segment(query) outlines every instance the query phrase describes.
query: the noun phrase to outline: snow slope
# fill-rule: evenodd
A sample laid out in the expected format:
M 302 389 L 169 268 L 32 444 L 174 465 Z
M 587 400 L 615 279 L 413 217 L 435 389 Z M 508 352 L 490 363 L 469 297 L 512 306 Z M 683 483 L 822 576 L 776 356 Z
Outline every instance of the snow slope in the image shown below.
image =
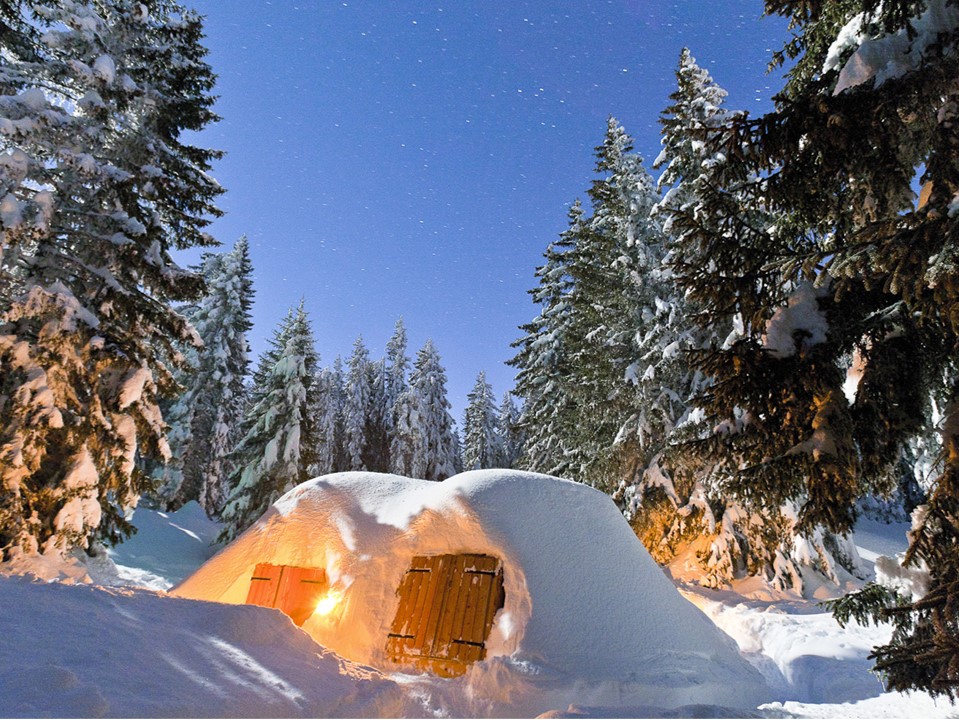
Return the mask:
M 0 578 L 0 638 L 0 717 L 314 717 L 418 715 L 423 709 L 396 684 L 372 669 L 356 666 L 321 648 L 278 611 L 251 606 L 227 606 L 174 598 L 152 591 L 37 582 L 22 578 Z
M 284 495 L 256 524 L 172 592 L 180 596 L 234 603 L 244 603 L 257 562 L 324 568 L 344 600 L 336 613 L 323 617 L 314 614 L 303 626 L 319 643 L 352 660 L 395 671 L 385 654 L 386 641 L 398 602 L 397 589 L 414 556 L 453 553 L 483 553 L 502 560 L 506 604 L 497 616 L 487 645 L 488 659 L 472 667 L 457 691 L 478 699 L 475 712 L 538 713 L 588 696 L 595 704 L 616 705 L 640 702 L 671 707 L 695 702 L 750 707 L 772 698 L 761 677 L 737 652 L 734 644 L 674 588 L 643 547 L 609 497 L 587 486 L 543 475 L 503 470 L 465 472 L 439 483 L 371 473 L 341 473 L 310 480 Z
M 220 530 L 220 524 L 210 519 L 197 502 L 192 501 L 174 512 L 164 512 L 142 508 L 135 512 L 133 522 L 139 531 L 131 537 L 108 552 L 118 568 L 120 578 L 133 584 L 160 590 L 166 590 L 190 574 L 212 556 L 219 548 L 213 545 Z

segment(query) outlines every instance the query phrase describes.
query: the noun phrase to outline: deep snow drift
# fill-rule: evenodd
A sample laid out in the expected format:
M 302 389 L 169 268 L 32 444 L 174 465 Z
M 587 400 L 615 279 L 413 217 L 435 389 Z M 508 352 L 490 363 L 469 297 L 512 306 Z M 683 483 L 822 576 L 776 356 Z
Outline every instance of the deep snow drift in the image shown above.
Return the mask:
M 310 480 L 287 493 L 251 528 L 171 592 L 179 596 L 231 603 L 244 603 L 257 562 L 323 568 L 344 598 L 334 614 L 313 617 L 302 626 L 321 644 L 354 661 L 393 670 L 385 655 L 386 638 L 398 604 L 396 592 L 413 556 L 481 552 L 503 560 L 506 604 L 496 617 L 487 645 L 488 657 L 450 685 L 476 701 L 469 714 L 540 712 L 572 703 L 609 706 L 652 705 L 667 707 L 699 703 L 750 708 L 772 698 L 758 673 L 738 653 L 733 642 L 674 589 L 607 496 L 584 485 L 532 473 L 499 470 L 466 472 L 440 483 L 369 473 L 343 473 Z
M 417 715 L 423 711 L 399 685 L 373 670 L 354 665 L 321 648 L 278 611 L 251 606 L 227 606 L 180 599 L 149 591 L 34 582 L 24 578 L 0 578 L 0 606 L 5 609 L 0 626 L 0 717 L 332 717 Z

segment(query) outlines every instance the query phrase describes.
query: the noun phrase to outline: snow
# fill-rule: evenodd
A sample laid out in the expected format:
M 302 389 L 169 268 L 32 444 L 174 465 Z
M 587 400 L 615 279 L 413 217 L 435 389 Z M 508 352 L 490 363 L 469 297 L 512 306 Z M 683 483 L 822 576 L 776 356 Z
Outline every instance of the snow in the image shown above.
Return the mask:
M 129 372 L 125 378 L 119 392 L 118 404 L 121 410 L 125 409 L 136 403 L 140 402 L 145 386 L 152 385 L 152 372 L 143 366 Z
M 321 648 L 277 611 L 251 606 L 225 606 L 176 598 L 145 590 L 48 584 L 21 578 L 1 578 L 0 607 L 17 609 L 16 613 L 4 613 L 0 622 L 0 714 L 17 717 L 294 717 L 389 716 L 417 714 L 417 707 L 396 683 L 373 670 L 350 663 Z
M 109 550 L 110 557 L 117 565 L 120 577 L 127 580 L 141 579 L 137 584 L 163 591 L 182 580 L 210 558 L 218 549 L 213 544 L 220 530 L 220 525 L 207 517 L 205 511 L 193 500 L 174 512 L 163 512 L 141 508 L 135 511 L 132 521 L 139 531 L 123 543 Z
M 788 299 L 787 305 L 778 309 L 768 321 L 762 343 L 775 357 L 782 358 L 790 357 L 795 354 L 797 349 L 796 334 L 801 334 L 801 346 L 811 346 L 825 341 L 828 328 L 828 324 L 825 317 L 819 308 L 818 299 L 823 293 L 808 282 L 802 282 Z
M 701 701 L 677 687 L 676 700 L 666 704 L 621 682 L 596 683 L 575 673 L 563 675 L 534 657 L 518 662 L 502 654 L 478 665 L 465 677 L 451 680 L 425 675 L 390 674 L 352 663 L 318 644 L 276 610 L 200 602 L 130 587 L 71 586 L 63 583 L 142 584 L 151 578 L 167 587 L 209 558 L 218 528 L 194 502 L 171 514 L 140 507 L 132 518 L 140 530 L 131 540 L 94 559 L 77 552 L 66 558 L 35 556 L 32 570 L 59 584 L 0 577 L 0 635 L 0 709 L 3 715 L 26 717 L 152 716 L 421 717 L 519 716 L 566 717 L 839 717 L 959 718 L 959 707 L 921 693 L 885 693 L 869 669 L 871 644 L 887 641 L 890 628 L 839 627 L 821 607 L 792 593 L 772 591 L 761 579 L 738 580 L 730 590 L 710 590 L 680 584 L 683 593 L 735 640 L 745 658 L 765 676 L 772 689 L 761 703 Z M 457 493 L 427 492 L 418 497 L 399 492 L 399 478 L 366 475 L 383 483 L 384 500 L 361 508 L 328 494 L 349 484 L 343 476 L 327 486 L 326 493 L 343 533 L 360 552 L 390 535 L 431 531 L 425 518 L 453 509 L 482 513 L 495 504 L 498 483 L 456 480 Z M 866 565 L 880 556 L 893 556 L 904 549 L 909 524 L 859 520 L 855 539 Z M 588 487 L 554 496 L 560 502 L 581 501 L 560 515 L 586 514 L 570 528 L 603 519 Z M 655 603 L 620 628 L 627 633 L 632 622 L 666 625 L 670 635 L 687 634 L 682 615 L 656 613 Z M 286 515 L 269 512 L 266 522 L 291 525 L 307 509 L 308 497 L 287 498 Z M 530 524 L 524 533 L 536 536 L 546 523 L 525 507 L 508 510 Z M 597 610 L 617 617 L 615 586 L 603 605 L 578 608 L 578 617 Z M 608 669 L 604 638 L 591 638 L 591 661 Z M 517 617 L 497 617 L 503 636 L 522 632 Z M 675 671 L 675 658 L 665 652 L 658 665 L 665 674 Z M 547 555 L 563 551 L 567 543 L 550 534 Z M 606 550 L 607 533 L 594 533 L 587 544 Z M 576 641 L 577 616 L 560 627 Z M 26 566 L 7 562 L 0 571 L 27 572 Z M 515 489 L 499 499 L 505 504 L 525 495 Z M 311 541 L 328 533 L 314 526 L 309 529 Z M 648 672 L 647 666 L 624 667 L 624 671 Z M 443 495 L 455 495 L 453 503 L 443 503 Z M 382 535 L 370 539 L 370 526 Z
M 96 58 L 93 65 L 93 71 L 96 76 L 103 80 L 105 84 L 110 85 L 114 82 L 116 74 L 116 67 L 115 62 L 111 56 L 104 54 Z
M 952 32 L 959 23 L 959 6 L 952 4 L 950 0 L 929 0 L 922 14 L 910 21 L 915 33 L 912 39 L 904 28 L 894 34 L 865 39 L 862 34 L 863 16 L 858 14 L 842 29 L 828 52 L 824 72 L 838 67 L 840 55 L 850 47 L 857 47 L 842 67 L 833 94 L 837 94 L 871 81 L 875 88 L 889 80 L 898 78 L 919 68 L 929 50 L 935 46 L 941 33 Z M 955 52 L 955 48 L 948 48 L 946 52 Z
M 231 603 L 245 602 L 253 567 L 259 562 L 323 568 L 344 598 L 336 612 L 324 617 L 313 615 L 302 627 L 322 645 L 353 661 L 395 671 L 385 654 L 386 639 L 398 602 L 396 591 L 413 556 L 464 552 L 489 554 L 503 560 L 505 601 L 487 642 L 488 657 L 453 684 L 443 703 L 458 694 L 477 699 L 467 714 L 509 711 L 534 714 L 590 697 L 590 704 L 609 706 L 642 702 L 668 707 L 695 702 L 753 707 L 770 696 L 760 677 L 703 615 L 681 597 L 643 547 L 608 496 L 583 485 L 531 473 L 486 470 L 463 473 L 440 483 L 371 473 L 342 473 L 305 482 L 282 497 L 257 523 L 173 591 L 177 596 Z

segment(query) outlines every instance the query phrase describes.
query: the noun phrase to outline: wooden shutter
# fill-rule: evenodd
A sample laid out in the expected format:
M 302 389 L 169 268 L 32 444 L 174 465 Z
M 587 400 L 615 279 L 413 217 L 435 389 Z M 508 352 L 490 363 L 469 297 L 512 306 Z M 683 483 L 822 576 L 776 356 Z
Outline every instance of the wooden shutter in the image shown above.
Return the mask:
M 313 613 L 319 600 L 329 585 L 324 569 L 259 564 L 254 568 L 246 603 L 276 608 L 289 615 L 297 626 L 301 626 Z
M 469 665 L 485 657 L 485 645 L 496 613 L 504 604 L 502 571 L 498 559 L 485 555 L 465 554 L 415 557 L 397 592 L 400 599 L 395 618 L 387 639 L 387 655 L 393 662 L 410 665 L 445 676 L 455 676 L 465 673 Z
M 257 564 L 253 572 L 246 603 L 267 607 L 274 607 L 283 567 L 267 564 Z

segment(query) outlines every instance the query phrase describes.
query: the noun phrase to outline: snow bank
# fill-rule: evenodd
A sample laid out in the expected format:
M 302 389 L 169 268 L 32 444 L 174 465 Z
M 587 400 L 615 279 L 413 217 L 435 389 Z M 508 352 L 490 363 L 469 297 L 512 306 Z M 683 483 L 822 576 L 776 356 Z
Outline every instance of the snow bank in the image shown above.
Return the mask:
M 421 713 L 421 707 L 408 699 L 400 687 L 376 671 L 350 663 L 319 647 L 278 611 L 250 606 L 230 607 L 169 597 L 151 592 L 39 583 L 22 578 L 0 578 L 0 606 L 9 609 L 0 618 L 0 715 L 11 717 L 282 717 L 395 716 Z
M 207 517 L 205 511 L 194 500 L 174 512 L 163 512 L 140 507 L 135 511 L 132 521 L 138 532 L 124 542 L 109 550 L 110 556 L 116 564 L 120 579 L 155 589 L 167 589 L 184 578 L 209 559 L 217 549 L 213 544 L 220 530 L 220 525 Z
M 606 495 L 582 485 L 545 476 L 513 471 L 473 471 L 438 483 L 370 473 L 343 473 L 310 480 L 285 494 L 257 523 L 174 590 L 175 595 L 231 603 L 245 602 L 253 567 L 259 562 L 324 568 L 344 600 L 328 617 L 313 616 L 303 626 L 319 643 L 356 662 L 392 669 L 385 655 L 386 638 L 398 604 L 396 592 L 413 556 L 483 552 L 503 560 L 505 607 L 497 614 L 487 646 L 488 656 L 461 678 L 423 686 L 435 706 L 446 707 L 455 714 L 489 714 L 506 707 L 510 713 L 527 714 L 577 704 L 674 706 L 698 703 L 751 707 L 770 698 L 760 676 L 739 655 L 733 642 L 675 590 Z

